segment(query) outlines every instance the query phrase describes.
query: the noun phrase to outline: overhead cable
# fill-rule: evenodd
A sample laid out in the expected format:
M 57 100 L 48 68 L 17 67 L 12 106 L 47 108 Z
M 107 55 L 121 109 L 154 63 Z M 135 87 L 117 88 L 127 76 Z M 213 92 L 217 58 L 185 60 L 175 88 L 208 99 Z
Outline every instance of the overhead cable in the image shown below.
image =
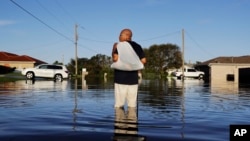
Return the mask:
M 46 23 L 37 17 L 27 10 L 13 0 L 10 0 L 10 1 L 24 11 L 34 18 L 47 27 L 59 35 L 70 41 L 74 43 L 74 41 L 68 37 L 58 31 L 52 27 L 50 26 Z
M 142 40 L 137 40 L 140 41 L 146 41 L 153 40 L 161 38 L 175 34 L 179 33 L 178 34 L 181 32 L 179 31 L 175 31 L 177 32 L 174 32 L 162 35 L 155 37 L 150 38 Z
M 191 36 L 187 31 L 185 31 L 188 36 L 197 46 L 208 54 L 211 54 L 209 55 L 214 56 L 211 52 L 209 52 L 198 44 Z

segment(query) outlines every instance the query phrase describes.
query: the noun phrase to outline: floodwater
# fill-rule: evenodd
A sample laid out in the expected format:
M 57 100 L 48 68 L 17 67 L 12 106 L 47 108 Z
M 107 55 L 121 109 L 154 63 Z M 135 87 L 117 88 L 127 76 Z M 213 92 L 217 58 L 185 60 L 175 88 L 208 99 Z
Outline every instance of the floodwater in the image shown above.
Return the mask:
M 235 90 L 218 85 L 212 88 L 201 80 L 188 80 L 182 81 L 173 79 L 165 80 L 140 80 L 138 100 L 138 108 L 132 108 L 116 109 L 113 107 L 114 101 L 114 91 L 112 81 L 93 79 L 87 80 L 71 80 L 60 82 L 56 82 L 49 80 L 23 81 L 0 83 L 0 140 L 3 141 L 110 141 L 114 140 L 119 141 L 163 141 L 168 140 L 203 141 L 225 141 L 229 140 L 229 125 L 234 124 L 249 124 L 250 110 L 250 89 L 246 87 Z

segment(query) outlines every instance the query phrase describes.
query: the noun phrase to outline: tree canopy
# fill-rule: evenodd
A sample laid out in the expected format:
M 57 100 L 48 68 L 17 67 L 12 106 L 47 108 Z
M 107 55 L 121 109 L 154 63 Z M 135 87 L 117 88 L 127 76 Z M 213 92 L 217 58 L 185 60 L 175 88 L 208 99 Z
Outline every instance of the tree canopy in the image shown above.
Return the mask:
M 110 66 L 112 62 L 110 56 L 103 55 L 101 54 L 97 54 L 89 59 L 87 58 L 78 58 L 77 63 L 78 61 L 78 71 L 77 69 L 78 74 L 81 74 L 82 68 L 86 68 L 90 76 L 91 75 L 96 75 L 101 74 L 105 72 L 108 73 L 110 70 L 111 72 Z M 70 62 L 67 66 L 70 72 L 75 72 L 75 60 L 73 59 L 72 58 Z
M 145 55 L 146 53 L 147 62 L 145 66 L 146 70 L 150 72 L 160 73 L 164 73 L 167 69 L 175 68 L 179 68 L 182 64 L 182 58 L 181 54 L 180 49 L 177 45 L 169 44 L 162 44 L 158 45 L 153 45 L 148 48 L 149 49 L 144 49 Z

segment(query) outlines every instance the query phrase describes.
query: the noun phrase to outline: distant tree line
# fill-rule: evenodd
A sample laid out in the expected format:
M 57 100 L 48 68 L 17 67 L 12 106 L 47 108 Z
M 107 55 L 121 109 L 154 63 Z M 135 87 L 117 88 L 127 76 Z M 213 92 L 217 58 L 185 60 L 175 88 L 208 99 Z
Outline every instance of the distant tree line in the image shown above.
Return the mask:
M 146 75 L 148 75 L 152 74 L 154 78 L 155 74 L 156 75 L 160 77 L 167 76 L 167 70 L 175 68 L 180 68 L 182 65 L 182 57 L 180 49 L 177 45 L 171 44 L 161 44 L 159 45 L 153 45 L 148 48 L 149 49 L 144 49 L 146 55 L 147 61 L 147 62 L 145 65 L 145 69 L 144 71 Z
M 77 73 L 80 74 L 82 73 L 82 69 L 85 68 L 86 68 L 88 72 L 88 76 L 101 76 L 105 73 L 109 74 L 112 73 L 112 69 L 110 67 L 112 60 L 110 56 L 99 54 L 97 54 L 89 59 L 87 58 L 78 58 L 77 63 L 78 61 L 78 68 Z M 71 59 L 69 63 L 67 65 L 68 70 L 73 74 L 75 73 L 75 59 Z
M 171 44 L 161 44 L 159 45 L 153 45 L 148 48 L 143 49 L 145 53 L 147 59 L 147 63 L 145 65 L 145 69 L 142 70 L 143 75 L 149 77 L 161 76 L 160 77 L 167 75 L 167 70 L 170 69 L 176 68 L 180 68 L 182 64 L 182 58 L 180 49 L 177 45 Z M 99 54 L 97 54 L 89 59 L 87 58 L 78 58 L 77 63 L 78 61 L 78 71 L 77 69 L 78 74 L 82 74 L 82 68 L 86 68 L 88 72 L 88 76 L 103 76 L 105 72 L 106 74 L 107 72 L 108 76 L 112 76 L 113 70 L 109 67 L 112 63 L 112 59 L 110 56 Z M 71 59 L 69 63 L 66 65 L 69 71 L 73 74 L 75 73 L 75 59 Z M 55 64 L 60 64 L 60 63 L 56 61 Z

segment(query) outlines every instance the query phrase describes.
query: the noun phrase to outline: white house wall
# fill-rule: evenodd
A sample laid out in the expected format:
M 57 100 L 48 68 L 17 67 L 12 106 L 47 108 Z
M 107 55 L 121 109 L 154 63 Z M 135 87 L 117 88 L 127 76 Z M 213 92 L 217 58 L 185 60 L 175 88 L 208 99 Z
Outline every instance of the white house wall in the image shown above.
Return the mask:
M 250 68 L 250 64 L 242 64 L 224 63 L 211 63 L 210 65 L 209 63 L 210 69 L 210 82 L 212 90 L 222 90 L 225 92 L 236 93 L 238 92 L 239 78 L 239 68 Z M 227 79 L 227 75 L 230 74 L 234 75 L 234 81 L 228 81 Z
M 0 65 L 11 67 L 16 67 L 16 70 L 21 70 L 25 68 L 33 68 L 34 67 L 34 63 L 36 62 L 31 61 L 33 62 L 29 61 L 0 61 Z

